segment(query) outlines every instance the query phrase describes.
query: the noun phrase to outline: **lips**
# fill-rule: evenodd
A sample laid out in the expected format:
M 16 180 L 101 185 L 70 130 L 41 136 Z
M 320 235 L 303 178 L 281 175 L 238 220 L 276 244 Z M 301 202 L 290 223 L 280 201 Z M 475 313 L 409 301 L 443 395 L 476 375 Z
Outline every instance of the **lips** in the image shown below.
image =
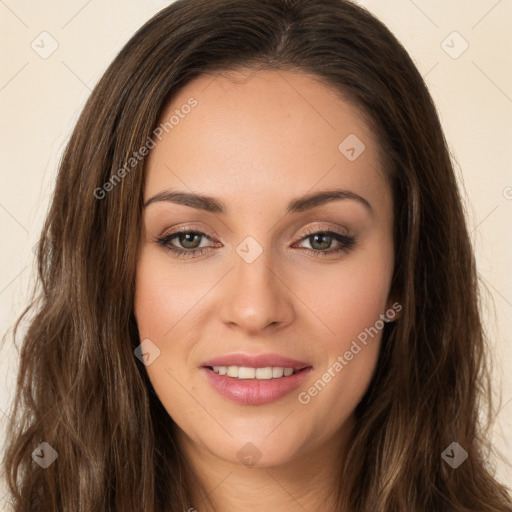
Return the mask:
M 292 368 L 297 371 L 313 366 L 308 363 L 272 353 L 253 355 L 245 353 L 236 353 L 214 358 L 202 363 L 201 366 L 205 367 L 222 366 L 239 366 L 255 368 L 274 367 L 279 367 Z
M 251 379 L 245 380 L 218 374 L 206 367 L 201 368 L 201 373 L 205 378 L 205 382 L 209 384 L 215 391 L 230 401 L 243 405 L 261 405 L 268 404 L 287 397 L 291 399 L 295 390 L 302 385 L 304 385 L 312 372 L 312 367 L 307 367 L 289 376 L 267 380 L 261 380 Z

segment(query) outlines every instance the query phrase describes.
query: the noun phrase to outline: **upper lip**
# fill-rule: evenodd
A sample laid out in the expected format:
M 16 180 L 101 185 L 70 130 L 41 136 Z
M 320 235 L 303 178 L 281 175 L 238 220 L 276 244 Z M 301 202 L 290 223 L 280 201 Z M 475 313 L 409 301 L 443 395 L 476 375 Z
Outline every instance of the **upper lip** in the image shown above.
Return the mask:
M 206 367 L 213 366 L 238 366 L 258 368 L 269 367 L 277 367 L 292 368 L 295 370 L 300 370 L 310 366 L 310 364 L 287 357 L 272 353 L 253 355 L 245 353 L 233 353 L 211 359 L 202 363 L 202 366 Z

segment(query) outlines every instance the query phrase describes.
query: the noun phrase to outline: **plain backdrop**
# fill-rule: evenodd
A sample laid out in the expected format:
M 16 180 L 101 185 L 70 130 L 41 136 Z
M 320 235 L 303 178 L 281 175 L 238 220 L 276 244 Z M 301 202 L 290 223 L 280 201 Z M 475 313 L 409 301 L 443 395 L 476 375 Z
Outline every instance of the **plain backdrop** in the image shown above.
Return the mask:
M 0 0 L 1 65 L 0 70 L 1 145 L 0 224 L 0 335 L 9 334 L 0 354 L 0 443 L 4 442 L 3 429 L 9 420 L 8 407 L 14 389 L 18 354 L 13 345 L 11 329 L 14 321 L 26 304 L 28 291 L 34 279 L 34 248 L 48 207 L 60 158 L 71 131 L 90 92 L 116 54 L 142 24 L 170 2 L 161 0 L 50 0 L 39 2 L 24 0 Z M 484 286 L 484 320 L 493 343 L 495 389 L 502 401 L 497 410 L 493 441 L 505 458 L 496 462 L 498 478 L 509 485 L 512 481 L 512 470 L 506 463 L 512 461 L 512 281 L 510 270 L 512 261 L 510 226 L 512 216 L 512 34 L 512 2 L 508 0 L 364 0 L 357 2 L 366 7 L 385 23 L 406 48 L 424 77 L 437 106 L 461 184 L 481 281 Z M 0 511 L 7 507 L 3 490 L 0 486 Z

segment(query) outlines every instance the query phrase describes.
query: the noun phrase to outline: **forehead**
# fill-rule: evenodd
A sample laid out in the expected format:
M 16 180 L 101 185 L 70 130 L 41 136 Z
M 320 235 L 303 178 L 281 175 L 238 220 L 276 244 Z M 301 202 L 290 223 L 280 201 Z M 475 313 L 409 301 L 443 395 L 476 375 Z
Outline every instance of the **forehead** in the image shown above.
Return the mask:
M 146 167 L 146 198 L 166 189 L 189 190 L 224 198 L 239 206 L 266 201 L 303 194 L 316 188 L 339 187 L 362 190 L 377 197 L 385 181 L 380 161 L 378 144 L 360 112 L 355 106 L 342 98 L 338 91 L 320 82 L 316 77 L 300 72 L 280 71 L 242 71 L 200 76 L 182 88 L 164 108 L 159 121 L 161 126 L 167 125 L 155 147 L 149 154 Z

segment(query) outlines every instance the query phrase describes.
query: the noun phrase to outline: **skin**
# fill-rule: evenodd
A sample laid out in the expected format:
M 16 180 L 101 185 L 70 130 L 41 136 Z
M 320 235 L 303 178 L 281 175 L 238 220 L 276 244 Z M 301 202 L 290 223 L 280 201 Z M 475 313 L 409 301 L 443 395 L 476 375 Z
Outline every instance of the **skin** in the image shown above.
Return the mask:
M 157 395 L 178 426 L 178 442 L 205 484 L 214 503 L 224 512 L 244 510 L 333 510 L 332 495 L 353 427 L 353 411 L 365 393 L 375 369 L 382 330 L 307 404 L 299 403 L 298 392 L 308 390 L 367 327 L 372 326 L 395 301 L 389 295 L 394 262 L 392 192 L 383 171 L 377 143 L 360 112 L 335 91 L 306 74 L 287 71 L 243 71 L 201 76 L 188 84 L 173 99 L 161 116 L 165 121 L 192 96 L 199 102 L 148 154 L 144 201 L 163 191 L 177 190 L 213 196 L 226 204 L 226 214 L 212 213 L 166 201 L 153 202 L 145 208 L 136 282 L 135 312 L 141 340 L 148 338 L 160 349 L 160 354 L 146 369 Z M 211 387 L 200 368 L 204 360 L 238 351 L 256 354 L 271 352 L 308 362 L 314 368 L 305 385 L 276 402 L 263 405 L 241 405 L 222 396 Z M 337 188 L 349 190 L 369 201 L 372 211 L 355 199 L 336 200 L 300 213 L 285 214 L 287 202 L 302 195 Z M 184 226 L 203 232 L 213 239 L 199 238 L 194 245 L 176 236 L 171 244 L 179 248 L 211 247 L 211 251 L 190 259 L 179 258 L 154 240 Z M 323 245 L 305 234 L 308 228 L 321 232 L 331 229 L 354 236 L 356 243 L 347 250 L 315 258 L 312 254 L 341 246 L 334 238 Z M 351 133 L 365 143 L 365 150 L 353 161 L 349 161 L 337 147 Z M 250 264 L 238 255 L 236 247 L 250 235 L 264 251 Z M 236 454 L 250 441 L 262 455 L 253 467 L 244 465 Z M 210 510 L 196 494 L 191 508 Z

